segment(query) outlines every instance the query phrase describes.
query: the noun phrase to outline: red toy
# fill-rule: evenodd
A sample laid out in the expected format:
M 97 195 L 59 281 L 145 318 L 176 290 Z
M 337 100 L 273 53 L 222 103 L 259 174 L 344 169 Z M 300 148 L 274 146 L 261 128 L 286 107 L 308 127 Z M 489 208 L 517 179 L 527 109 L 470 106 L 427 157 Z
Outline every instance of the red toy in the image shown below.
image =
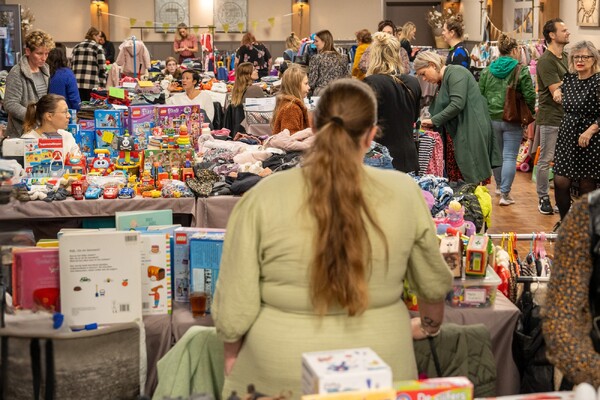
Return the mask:
M 108 149 L 95 149 L 94 152 L 97 156 L 92 160 L 91 167 L 88 171 L 94 175 L 100 175 L 105 176 L 109 174 L 114 170 L 114 166 L 110 158 L 110 153 Z

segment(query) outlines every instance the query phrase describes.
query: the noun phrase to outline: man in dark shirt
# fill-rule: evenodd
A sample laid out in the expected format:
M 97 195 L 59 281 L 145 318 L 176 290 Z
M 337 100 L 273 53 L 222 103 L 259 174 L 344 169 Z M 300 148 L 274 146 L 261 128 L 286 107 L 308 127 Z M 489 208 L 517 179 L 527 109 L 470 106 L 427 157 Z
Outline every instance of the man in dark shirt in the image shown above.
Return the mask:
M 539 105 L 536 123 L 540 130 L 540 153 L 537 166 L 536 187 L 538 198 L 538 209 L 541 214 L 553 214 L 553 208 L 549 196 L 549 172 L 550 164 L 553 160 L 559 127 L 564 113 L 561 104 L 562 98 L 560 87 L 563 77 L 568 70 L 568 57 L 564 49 L 565 45 L 569 43 L 569 31 L 561 19 L 556 18 L 546 22 L 543 29 L 544 38 L 547 44 L 547 49 L 538 60 L 537 67 L 537 78 L 539 98 Z

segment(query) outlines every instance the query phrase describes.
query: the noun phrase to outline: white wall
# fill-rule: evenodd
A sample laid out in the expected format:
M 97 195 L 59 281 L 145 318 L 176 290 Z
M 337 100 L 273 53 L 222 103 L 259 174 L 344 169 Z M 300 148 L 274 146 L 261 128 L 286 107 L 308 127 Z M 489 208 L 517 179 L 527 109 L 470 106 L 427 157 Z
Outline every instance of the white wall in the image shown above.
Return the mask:
M 572 43 L 583 40 L 590 40 L 598 48 L 600 48 L 600 27 L 577 27 L 577 2 L 570 0 L 560 0 L 560 16 L 565 22 L 570 32 L 571 32 L 570 41 Z
M 310 0 L 311 30 L 329 29 L 336 39 L 345 39 L 354 40 L 354 32 L 364 26 L 375 26 L 383 17 L 383 0 Z M 6 4 L 20 4 L 31 9 L 35 16 L 34 28 L 45 30 L 53 36 L 56 41 L 75 42 L 82 40 L 92 22 L 89 0 L 6 0 Z M 265 41 L 283 41 L 291 31 L 291 12 L 292 0 L 248 0 L 248 29 L 253 30 L 258 40 Z M 145 21 L 154 21 L 154 0 L 108 0 L 110 13 L 121 17 L 111 16 L 109 36 L 112 41 L 119 42 L 124 38 L 133 34 L 140 37 L 140 30 L 131 30 L 129 18 L 137 19 L 136 26 L 144 26 Z M 213 23 L 213 0 L 189 0 L 190 8 L 190 25 L 206 26 Z M 156 33 L 152 30 L 144 30 L 143 36 L 145 41 L 158 42 L 162 41 L 169 42 L 173 41 L 174 34 Z M 217 33 L 215 40 L 220 41 L 237 41 L 241 39 L 242 33 Z M 272 28 L 267 20 L 271 17 L 275 17 L 275 23 Z M 258 23 L 255 32 L 251 24 L 252 20 Z M 229 29 L 235 30 L 236 26 Z

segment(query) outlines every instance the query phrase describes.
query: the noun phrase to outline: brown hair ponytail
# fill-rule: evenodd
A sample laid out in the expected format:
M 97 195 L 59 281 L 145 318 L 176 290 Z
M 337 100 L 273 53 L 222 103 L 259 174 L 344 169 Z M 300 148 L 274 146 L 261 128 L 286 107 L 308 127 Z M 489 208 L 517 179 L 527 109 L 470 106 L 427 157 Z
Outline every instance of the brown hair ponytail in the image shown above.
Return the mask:
M 31 103 L 27 106 L 25 119 L 23 126 L 23 133 L 27 133 L 31 130 L 36 128 L 42 125 L 42 120 L 45 113 L 55 112 L 59 102 L 61 101 L 65 101 L 65 97 L 54 94 L 46 94 L 39 99 L 37 103 Z
M 317 132 L 312 150 L 307 157 L 303 171 L 309 187 L 308 208 L 316 220 L 317 230 L 314 240 L 314 251 L 310 281 L 311 298 L 316 312 L 323 316 L 331 306 L 338 305 L 346 309 L 350 316 L 359 315 L 367 309 L 369 303 L 367 278 L 371 255 L 371 246 L 366 225 L 370 223 L 385 242 L 385 237 L 367 205 L 362 190 L 362 166 L 355 161 L 361 146 L 361 141 L 376 122 L 376 99 L 371 89 L 364 83 L 349 79 L 341 79 L 330 84 L 321 97 L 314 115 L 314 122 Z

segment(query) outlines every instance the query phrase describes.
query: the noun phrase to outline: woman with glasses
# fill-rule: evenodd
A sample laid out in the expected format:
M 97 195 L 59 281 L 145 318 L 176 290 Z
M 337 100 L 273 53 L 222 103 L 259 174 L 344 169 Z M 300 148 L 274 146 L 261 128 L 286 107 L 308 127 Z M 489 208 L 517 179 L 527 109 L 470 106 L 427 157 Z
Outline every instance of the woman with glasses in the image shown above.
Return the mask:
M 70 119 L 69 109 L 64 97 L 54 94 L 48 94 L 41 97 L 37 103 L 32 103 L 28 105 L 23 126 L 25 134 L 21 138 L 32 138 L 36 139 L 45 138 L 54 138 L 61 137 L 63 144 L 63 162 L 67 154 L 80 154 L 80 150 L 72 134 L 66 130 Z
M 570 209 L 571 201 L 570 189 L 573 181 L 579 181 L 579 191 L 581 195 L 591 192 L 595 189 L 600 179 L 600 138 L 598 134 L 600 121 L 600 78 L 599 53 L 591 41 L 581 41 L 574 44 L 571 48 L 569 56 L 569 71 L 563 78 L 563 84 L 555 95 L 562 102 L 564 113 L 559 130 L 555 152 L 554 169 L 555 199 L 562 220 Z

